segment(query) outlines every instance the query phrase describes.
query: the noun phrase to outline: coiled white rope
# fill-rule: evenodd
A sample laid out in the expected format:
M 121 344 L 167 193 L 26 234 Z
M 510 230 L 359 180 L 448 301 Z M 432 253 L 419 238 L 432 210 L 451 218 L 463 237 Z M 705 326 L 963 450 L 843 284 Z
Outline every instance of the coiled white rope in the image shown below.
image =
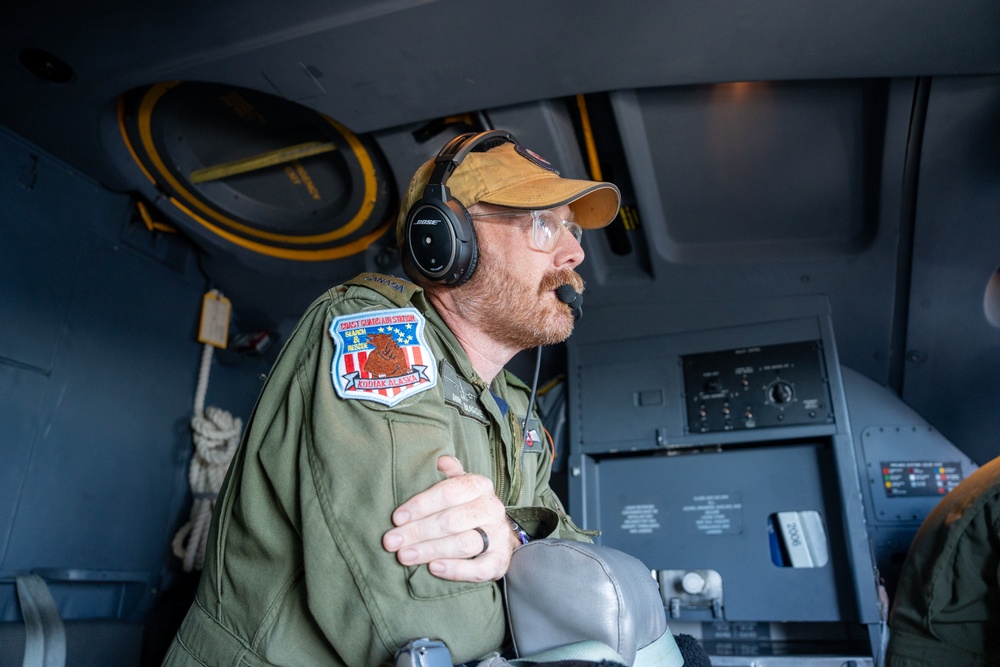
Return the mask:
M 177 533 L 172 542 L 173 553 L 183 560 L 183 570 L 189 572 L 195 568 L 200 570 L 203 565 L 210 522 L 216 499 L 240 440 L 242 428 L 242 420 L 226 411 L 213 406 L 204 408 L 214 347 L 209 344 L 204 344 L 191 424 L 195 450 L 189 469 L 189 482 L 194 500 L 190 519 Z

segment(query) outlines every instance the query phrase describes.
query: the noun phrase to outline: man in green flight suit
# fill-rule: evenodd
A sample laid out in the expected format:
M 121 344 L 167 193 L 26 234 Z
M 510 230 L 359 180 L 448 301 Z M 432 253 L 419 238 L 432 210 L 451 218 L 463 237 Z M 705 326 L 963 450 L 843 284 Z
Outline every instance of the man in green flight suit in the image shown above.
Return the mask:
M 541 426 L 533 414 L 524 424 L 529 402 L 527 387 L 502 368 L 519 351 L 564 340 L 574 328 L 571 293 L 584 290 L 575 268 L 584 260 L 580 230 L 604 227 L 616 216 L 621 197 L 613 184 L 561 178 L 550 165 L 506 133 L 497 131 L 458 137 L 415 173 L 401 208 L 397 236 L 412 283 L 390 276 L 364 274 L 325 293 L 303 316 L 270 372 L 216 506 L 197 596 L 165 659 L 164 665 L 377 665 L 391 662 L 395 651 L 413 638 L 442 638 L 456 664 L 475 660 L 503 648 L 506 620 L 497 581 L 506 574 L 514 549 L 530 538 L 590 539 L 573 524 L 549 485 L 551 462 Z
M 890 620 L 890 634 L 886 663 L 887 667 L 1000 667 L 1000 458 L 996 458 L 979 468 L 945 496 L 923 522 L 912 543 L 901 571 Z

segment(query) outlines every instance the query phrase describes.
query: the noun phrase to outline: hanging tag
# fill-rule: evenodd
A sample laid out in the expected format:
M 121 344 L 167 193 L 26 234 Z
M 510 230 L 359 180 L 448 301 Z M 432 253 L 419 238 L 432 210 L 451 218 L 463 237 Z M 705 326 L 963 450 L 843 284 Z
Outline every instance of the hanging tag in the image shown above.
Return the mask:
M 212 345 L 223 350 L 227 347 L 227 342 L 231 309 L 231 301 L 216 290 L 212 290 L 204 295 L 198 337 L 199 342 Z

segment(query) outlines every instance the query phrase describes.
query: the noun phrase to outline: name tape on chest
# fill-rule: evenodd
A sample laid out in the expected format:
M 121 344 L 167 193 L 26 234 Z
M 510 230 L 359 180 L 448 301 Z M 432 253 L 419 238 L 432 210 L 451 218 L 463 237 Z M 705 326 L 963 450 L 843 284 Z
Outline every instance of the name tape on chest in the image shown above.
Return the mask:
M 336 349 L 331 371 L 335 392 L 343 399 L 365 399 L 393 406 L 405 399 L 435 386 L 438 378 L 435 360 L 424 335 L 425 319 L 414 307 L 376 311 L 369 311 L 337 317 L 330 323 L 329 332 Z
M 441 365 L 441 379 L 444 392 L 445 403 L 455 408 L 464 415 L 485 424 L 489 424 L 489 419 L 479 404 L 478 395 L 473 385 L 461 377 L 451 365 L 445 361 Z

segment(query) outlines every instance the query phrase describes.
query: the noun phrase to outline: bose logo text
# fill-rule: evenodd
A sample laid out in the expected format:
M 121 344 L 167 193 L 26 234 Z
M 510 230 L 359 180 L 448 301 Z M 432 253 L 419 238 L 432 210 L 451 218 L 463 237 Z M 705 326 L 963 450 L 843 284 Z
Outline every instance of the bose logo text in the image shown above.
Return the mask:
M 439 221 L 435 219 L 416 219 L 413 224 L 418 225 L 436 225 Z

